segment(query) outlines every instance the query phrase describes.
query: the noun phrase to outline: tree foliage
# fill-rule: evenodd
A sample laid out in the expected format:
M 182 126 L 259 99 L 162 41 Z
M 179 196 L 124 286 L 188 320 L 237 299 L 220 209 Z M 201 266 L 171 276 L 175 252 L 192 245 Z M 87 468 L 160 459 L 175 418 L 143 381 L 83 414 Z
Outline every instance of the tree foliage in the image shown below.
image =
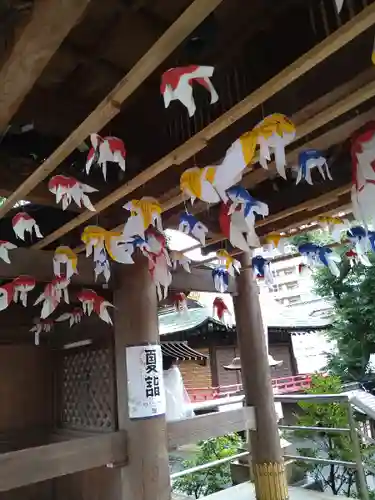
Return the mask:
M 299 431 L 297 435 L 301 438 L 308 438 L 309 447 L 297 450 L 303 456 L 350 462 L 354 462 L 353 448 L 349 434 L 324 432 L 314 433 L 306 431 Z M 350 497 L 356 493 L 355 482 L 355 470 L 350 468 L 333 464 L 329 465 L 302 463 L 302 467 L 313 476 L 314 480 L 320 483 L 323 491 L 328 490 L 335 495 L 343 495 Z M 298 425 L 327 428 L 343 428 L 348 427 L 348 418 L 345 406 L 339 403 L 321 404 L 304 402 L 299 404 L 301 411 L 298 416 Z M 332 376 L 327 377 L 319 376 L 314 376 L 311 388 L 306 393 L 313 394 L 336 394 L 341 392 L 342 388 L 340 378 Z M 372 446 L 361 444 L 362 460 L 369 462 L 374 450 Z
M 369 257 L 373 267 L 366 267 L 360 264 L 351 267 L 345 253 L 345 247 L 343 251 L 340 277 L 336 278 L 326 269 L 320 269 L 313 274 L 316 295 L 331 301 L 333 308 L 332 324 L 327 333 L 329 338 L 337 343 L 337 351 L 329 355 L 328 369 L 334 374 L 341 376 L 344 381 L 361 381 L 369 372 L 369 363 L 370 355 L 375 352 L 375 256 L 371 253 Z
M 226 463 L 207 469 L 181 477 L 174 482 L 173 488 L 176 492 L 180 492 L 198 498 L 217 492 L 231 485 L 230 464 Z M 183 468 L 186 469 L 194 467 L 235 455 L 243 443 L 242 440 L 238 434 L 229 434 L 224 436 L 216 438 L 212 438 L 198 443 L 199 451 L 193 460 L 188 460 L 183 462 Z

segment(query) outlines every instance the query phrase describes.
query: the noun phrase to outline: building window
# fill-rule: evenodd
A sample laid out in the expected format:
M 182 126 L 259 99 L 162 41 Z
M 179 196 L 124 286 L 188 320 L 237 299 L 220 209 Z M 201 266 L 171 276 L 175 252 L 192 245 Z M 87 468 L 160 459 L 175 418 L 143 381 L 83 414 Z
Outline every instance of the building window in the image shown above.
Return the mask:
M 299 294 L 298 296 L 288 297 L 290 298 L 286 299 L 288 304 L 290 305 L 295 304 L 301 302 L 301 297 Z
M 297 289 L 299 288 L 299 284 L 298 281 L 294 281 L 286 284 L 286 289 L 289 290 Z

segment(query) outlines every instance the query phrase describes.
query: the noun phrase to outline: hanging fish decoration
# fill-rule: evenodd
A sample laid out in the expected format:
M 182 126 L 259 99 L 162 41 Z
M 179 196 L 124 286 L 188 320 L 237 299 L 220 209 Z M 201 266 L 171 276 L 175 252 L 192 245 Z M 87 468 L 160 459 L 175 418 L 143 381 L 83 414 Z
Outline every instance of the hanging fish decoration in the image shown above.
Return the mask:
M 204 87 L 211 95 L 211 104 L 215 103 L 220 99 L 210 79 L 214 71 L 214 67 L 210 66 L 189 65 L 185 67 L 171 68 L 162 75 L 160 89 L 162 95 L 164 99 L 165 108 L 168 108 L 171 101 L 178 100 L 187 108 L 190 118 L 195 114 L 196 107 L 193 95 L 193 84 L 196 83 Z
M 0 259 L 4 261 L 6 263 L 10 264 L 9 251 L 17 248 L 17 246 L 12 243 L 8 241 L 2 240 L 0 240 Z
M 53 268 L 55 276 L 60 276 L 63 274 L 69 280 L 74 274 L 78 274 L 77 266 L 78 260 L 78 256 L 70 247 L 66 246 L 60 246 L 55 249 L 53 260 Z M 61 265 L 65 265 L 66 267 L 65 273 L 61 273 Z
M 340 242 L 341 238 L 342 232 L 349 229 L 350 225 L 349 221 L 341 218 L 342 217 L 323 216 L 318 217 L 318 222 L 321 227 L 329 232 L 329 233 L 335 241 Z
M 216 317 L 228 327 L 232 327 L 233 326 L 233 322 L 232 315 L 227 306 L 222 298 L 218 297 L 216 297 L 213 302 L 213 315 L 214 319 Z
M 42 320 L 51 315 L 54 312 L 63 297 L 65 303 L 69 304 L 69 300 L 68 287 L 70 283 L 70 280 L 64 276 L 59 276 L 46 285 L 42 293 L 35 302 L 34 305 L 35 306 L 42 303 L 42 308 L 40 316 Z
M 317 169 L 324 181 L 327 175 L 327 179 L 333 180 L 329 169 L 328 164 L 326 159 L 320 151 L 313 149 L 309 149 L 303 151 L 299 153 L 298 161 L 299 165 L 298 168 L 298 173 L 296 183 L 297 185 L 303 178 L 308 184 L 313 185 L 311 174 L 311 170 L 315 168 Z
M 216 252 L 216 255 L 218 259 L 220 267 L 221 266 L 225 266 L 230 276 L 234 277 L 241 272 L 240 271 L 241 266 L 240 262 L 232 257 L 226 250 L 222 249 Z
M 181 314 L 185 313 L 185 315 L 188 311 L 188 308 L 187 299 L 185 294 L 181 292 L 178 292 L 173 295 L 172 299 L 173 301 L 174 307 L 177 313 Z
M 370 250 L 370 242 L 368 236 L 368 231 L 364 227 L 360 226 L 352 226 L 346 233 L 346 237 L 349 242 L 354 246 L 356 251 L 358 255 L 362 255 L 366 253 Z
M 333 275 L 337 277 L 340 275 L 340 270 L 337 264 L 341 262 L 341 258 L 336 254 L 332 251 L 332 249 L 326 246 L 322 246 L 312 243 L 306 243 L 299 245 L 298 250 L 301 255 L 306 259 L 308 266 L 312 268 L 316 267 L 320 267 L 324 266 L 328 268 Z
M 80 323 L 84 314 L 82 309 L 80 308 L 75 308 L 70 312 L 66 312 L 61 315 L 54 321 L 59 322 L 69 321 L 69 326 L 70 328 L 75 325 Z
M 220 266 L 212 270 L 212 275 L 216 291 L 223 293 L 227 291 L 229 286 L 229 274 L 225 266 Z
M 43 333 L 50 333 L 53 329 L 54 324 L 53 320 L 46 319 L 44 320 L 37 320 L 35 324 L 30 330 L 30 332 L 34 333 L 34 342 L 37 347 L 40 343 L 40 334 Z
M 24 212 L 18 212 L 12 219 L 12 226 L 16 237 L 25 241 L 25 232 L 29 233 L 32 237 L 33 230 L 38 238 L 44 238 L 40 230 L 38 225 L 33 217 Z
M 229 199 L 232 203 L 230 206 L 229 213 L 232 214 L 238 211 L 242 212 L 246 220 L 251 220 L 251 225 L 253 225 L 255 220 L 255 213 L 264 217 L 269 216 L 269 208 L 267 204 L 258 200 L 251 196 L 249 192 L 244 188 L 240 186 L 234 186 L 226 190 L 227 195 Z
M 141 236 L 144 240 L 145 236 L 145 231 L 151 226 L 155 227 L 161 234 L 163 231 L 161 216 L 162 210 L 160 204 L 154 198 L 148 197 L 143 197 L 139 200 L 132 200 L 122 207 L 131 212 L 130 216 L 124 226 L 123 237 L 126 240 L 135 236 Z
M 351 197 L 353 214 L 356 220 L 363 224 L 365 227 L 373 221 L 375 216 L 375 171 L 373 167 L 375 160 L 375 121 L 371 121 L 364 126 L 365 131 L 356 133 L 352 136 L 351 143 L 352 169 L 352 184 Z
M 79 208 L 84 207 L 91 211 L 95 211 L 95 209 L 86 193 L 90 193 L 98 191 L 97 189 L 83 183 L 72 177 L 68 177 L 63 175 L 56 175 L 49 180 L 48 187 L 49 191 L 56 196 L 56 204 L 62 203 L 62 209 L 65 210 L 68 208 L 73 200 Z
M 82 289 L 77 295 L 78 300 L 82 303 L 83 314 L 90 316 L 93 311 L 106 323 L 112 325 L 113 323 L 109 313 L 106 307 L 114 307 L 111 303 L 100 296 L 93 290 L 89 289 Z
M 245 252 L 249 252 L 250 248 L 256 248 L 260 246 L 260 242 L 255 230 L 255 213 L 262 215 L 268 214 L 268 206 L 261 202 L 252 205 L 249 211 L 245 205 L 239 205 L 234 212 L 230 215 L 231 205 L 229 204 L 222 203 L 220 207 L 219 218 L 219 223 L 222 234 L 230 241 L 231 245 Z M 244 213 L 248 213 L 247 217 Z
M 258 255 L 253 257 L 251 265 L 254 273 L 254 277 L 257 279 L 264 279 L 266 285 L 270 286 L 274 284 L 274 280 L 273 275 L 271 269 L 270 262 L 262 256 Z
M 340 14 L 344 4 L 344 0 L 335 0 L 335 3 L 338 14 Z
M 194 215 L 185 212 L 180 215 L 179 226 L 178 230 L 197 239 L 201 244 L 202 246 L 206 246 L 205 245 L 206 236 L 208 232 L 208 228 L 197 219 Z
M 172 265 L 166 246 L 166 239 L 163 234 L 157 231 L 152 227 L 149 228 L 146 232 L 146 240 L 150 248 L 150 252 L 148 253 L 149 271 L 153 281 L 156 287 L 158 300 L 167 299 L 168 289 L 172 281 L 172 275 L 169 269 Z
M 348 250 L 350 251 L 345 252 L 345 255 L 349 260 L 351 267 L 353 267 L 356 265 L 361 264 L 365 266 L 366 267 L 371 267 L 372 265 L 366 254 L 359 254 L 353 249 Z
M 13 300 L 14 296 L 14 286 L 13 282 L 11 282 L 0 286 L 0 311 L 6 310 Z
M 94 266 L 95 281 L 97 281 L 97 279 L 101 274 L 103 275 L 106 282 L 108 283 L 111 275 L 111 271 L 109 261 L 107 257 L 107 254 L 104 249 L 100 254 L 98 259 L 94 261 L 95 268 Z
M 89 175 L 91 167 L 97 164 L 102 170 L 104 181 L 107 177 L 107 162 L 117 163 L 122 171 L 125 171 L 125 164 L 126 152 L 124 144 L 122 140 L 116 137 L 102 137 L 97 134 L 93 133 L 90 136 L 92 146 L 89 151 L 86 163 L 86 173 Z
M 285 147 L 294 140 L 296 132 L 295 125 L 284 115 L 276 113 L 266 117 L 256 126 L 249 132 L 242 135 L 239 139 L 242 151 L 242 162 L 246 165 L 251 164 L 255 159 L 256 147 L 259 146 L 259 163 L 264 169 L 268 169 L 268 162 L 272 160 L 271 155 L 273 153 L 276 169 L 279 175 L 286 179 L 285 168 L 286 164 Z
M 265 237 L 265 241 L 267 249 L 272 250 L 278 250 L 280 253 L 284 253 L 285 249 L 285 243 L 287 242 L 287 238 L 286 238 L 282 235 L 278 233 L 270 233 Z
M 190 263 L 191 261 L 183 252 L 179 251 L 170 251 L 169 255 L 172 263 L 172 267 L 174 271 L 175 270 L 177 269 L 177 265 L 180 265 L 185 271 L 189 273 L 191 272 L 190 267 Z
M 27 301 L 28 293 L 34 289 L 36 285 L 36 281 L 33 277 L 25 275 L 21 275 L 14 279 L 12 283 L 13 289 L 13 298 L 14 302 L 19 302 L 25 307 L 27 307 Z

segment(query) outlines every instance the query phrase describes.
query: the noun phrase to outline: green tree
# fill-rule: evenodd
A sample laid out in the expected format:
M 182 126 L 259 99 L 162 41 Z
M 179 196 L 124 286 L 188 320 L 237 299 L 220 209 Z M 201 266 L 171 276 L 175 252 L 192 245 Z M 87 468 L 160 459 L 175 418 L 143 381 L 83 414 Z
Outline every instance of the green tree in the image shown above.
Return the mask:
M 308 439 L 309 447 L 297 450 L 300 455 L 309 457 L 343 461 L 354 461 L 351 440 L 349 434 L 328 432 L 313 433 L 306 431 L 299 431 L 296 436 Z M 329 465 L 301 463 L 301 467 L 312 475 L 316 481 L 320 483 L 323 491 L 330 490 L 332 494 L 350 497 L 356 493 L 355 482 L 355 470 L 346 467 L 333 464 Z M 299 404 L 300 410 L 297 425 L 327 428 L 343 428 L 348 427 L 348 420 L 346 408 L 340 403 L 321 404 L 304 402 Z M 342 388 L 340 378 L 331 376 L 325 377 L 317 375 L 313 377 L 311 389 L 307 390 L 307 394 L 336 394 L 341 392 Z M 366 462 L 371 463 L 371 457 L 374 452 L 374 447 L 363 444 L 361 445 L 362 459 Z
M 372 267 L 366 267 L 360 264 L 351 267 L 348 259 L 345 254 L 347 248 L 343 247 L 341 251 L 342 255 L 341 274 L 337 279 L 325 267 L 314 272 L 313 277 L 315 285 L 315 294 L 330 301 L 333 306 L 332 324 L 327 331 L 327 336 L 337 344 L 336 352 L 329 354 L 328 368 L 330 373 L 338 375 L 345 381 L 359 381 L 369 374 L 369 363 L 370 355 L 375 352 L 375 254 L 369 254 L 369 258 L 372 263 Z
M 223 489 L 232 484 L 231 483 L 230 466 L 228 462 L 205 470 L 184 476 L 174 481 L 173 488 L 176 492 L 180 492 L 196 498 L 214 493 Z M 188 460 L 183 462 L 183 468 L 186 469 L 194 467 L 235 455 L 239 450 L 243 442 L 239 435 L 235 433 L 216 438 L 212 438 L 198 443 L 199 450 L 196 456 L 193 460 Z

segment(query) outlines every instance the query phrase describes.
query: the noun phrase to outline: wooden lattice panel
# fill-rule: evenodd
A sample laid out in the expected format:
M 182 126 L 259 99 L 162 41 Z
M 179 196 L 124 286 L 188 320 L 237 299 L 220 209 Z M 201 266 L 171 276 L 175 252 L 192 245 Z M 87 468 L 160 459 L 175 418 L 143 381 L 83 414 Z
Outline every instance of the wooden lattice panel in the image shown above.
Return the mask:
M 110 350 L 106 348 L 90 349 L 85 349 L 64 353 L 61 358 L 59 370 L 59 408 L 60 426 L 64 428 L 86 430 L 105 431 L 114 430 L 115 424 L 113 373 L 113 362 Z

